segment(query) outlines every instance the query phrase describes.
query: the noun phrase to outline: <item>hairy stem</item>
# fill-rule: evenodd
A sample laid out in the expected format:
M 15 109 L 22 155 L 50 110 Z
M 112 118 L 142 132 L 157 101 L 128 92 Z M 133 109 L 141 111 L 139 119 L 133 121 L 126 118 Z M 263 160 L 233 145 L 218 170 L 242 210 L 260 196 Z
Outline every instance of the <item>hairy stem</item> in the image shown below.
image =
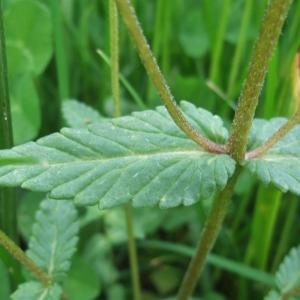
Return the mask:
M 249 131 L 253 120 L 256 107 L 258 103 L 258 98 L 261 92 L 268 66 L 270 60 L 274 49 L 276 45 L 290 6 L 293 0 L 271 0 L 262 24 L 258 39 L 255 44 L 247 77 L 244 84 L 237 106 L 230 136 L 227 145 L 229 152 L 236 161 L 241 161 L 244 159 Z
M 192 293 L 198 280 L 198 278 L 205 264 L 207 257 L 213 246 L 220 231 L 222 225 L 233 193 L 233 189 L 241 169 L 238 166 L 233 175 L 228 182 L 226 186 L 215 198 L 209 212 L 194 255 L 191 260 L 188 268 L 182 282 L 178 293 L 177 300 L 187 300 Z
M 300 123 L 300 93 L 299 89 L 300 83 L 300 54 L 298 53 L 296 57 L 296 64 L 295 69 L 296 73 L 295 77 L 295 97 L 298 104 L 297 110 L 296 111 L 293 116 L 274 133 L 267 141 L 257 148 L 246 153 L 246 159 L 249 159 L 257 157 L 262 155 L 275 144 L 281 139 L 296 125 Z
M 0 244 L 17 260 L 23 265 L 42 283 L 47 286 L 51 284 L 51 278 L 42 270 L 28 257 L 26 255 L 6 234 L 2 231 L 0 229 Z
M 119 117 L 121 114 L 120 94 L 119 73 L 119 39 L 118 18 L 118 14 L 116 5 L 114 0 L 109 0 L 110 39 L 111 69 L 111 85 L 114 107 L 114 117 Z M 141 300 L 141 294 L 139 273 L 138 266 L 136 245 L 134 235 L 133 216 L 132 207 L 130 203 L 124 205 L 124 209 L 126 225 L 127 228 L 128 246 L 129 257 L 133 291 L 133 300 Z
M 140 58 L 144 65 L 149 77 L 153 83 L 158 93 L 175 123 L 193 140 L 206 150 L 212 152 L 221 153 L 225 153 L 225 146 L 217 144 L 203 136 L 193 128 L 191 124 L 189 123 L 176 103 L 153 55 L 140 26 L 132 6 L 129 0 L 115 0 L 129 32 L 138 51 Z
M 111 86 L 113 101 L 114 117 L 119 117 L 121 114 L 120 96 L 119 75 L 119 43 L 118 20 L 118 14 L 116 6 L 114 0 L 109 0 L 109 22 L 110 22 L 109 26 L 110 30 L 109 34 L 110 38 L 110 45 L 111 67 Z
M 0 149 L 8 148 L 12 147 L 13 143 L 13 138 L 11 118 L 10 105 L 7 72 L 6 51 L 4 29 L 3 18 L 3 14 L 2 10 L 3 4 L 2 0 L 0 0 Z M 17 240 L 16 214 L 16 200 L 14 190 L 7 188 L 0 188 L 0 229 L 3 229 L 12 239 Z
M 272 135 L 266 142 L 257 148 L 248 152 L 247 152 L 245 157 L 246 159 L 250 159 L 258 157 L 262 155 L 275 144 L 280 140 L 296 125 L 300 122 L 300 104 L 299 106 L 296 113 Z

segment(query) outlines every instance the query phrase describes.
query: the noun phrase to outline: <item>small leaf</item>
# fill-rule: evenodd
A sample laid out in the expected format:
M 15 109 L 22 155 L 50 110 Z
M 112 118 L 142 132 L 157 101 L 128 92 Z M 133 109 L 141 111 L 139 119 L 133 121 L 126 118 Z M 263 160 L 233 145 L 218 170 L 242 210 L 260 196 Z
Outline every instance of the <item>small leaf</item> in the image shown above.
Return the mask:
M 78 238 L 77 237 L 79 228 L 77 220 L 77 213 L 72 203 L 68 201 L 60 201 L 49 199 L 47 199 L 41 202 L 40 209 L 36 215 L 36 222 L 33 227 L 33 233 L 29 243 L 29 249 L 27 253 L 29 257 L 53 279 L 57 282 L 61 280 L 70 267 L 70 260 L 75 251 Z
M 180 43 L 184 50 L 187 55 L 193 58 L 199 58 L 206 54 L 209 49 L 210 45 L 209 44 L 209 40 L 203 19 L 203 16 L 201 12 L 197 10 L 191 12 L 187 18 L 182 19 L 180 23 L 181 25 L 180 29 L 179 38 Z
M 181 204 L 190 205 L 201 199 L 207 199 L 213 196 L 216 191 L 223 188 L 234 171 L 235 163 L 229 155 L 218 155 L 206 152 L 198 145 L 184 134 L 173 122 L 164 107 L 159 107 L 154 111 L 147 111 L 134 113 L 130 116 L 107 120 L 100 123 L 91 124 L 88 128 L 76 129 L 62 129 L 60 133 L 56 133 L 40 139 L 36 143 L 32 142 L 6 150 L 0 151 L 0 185 L 13 186 L 19 186 L 36 191 L 50 192 L 50 197 L 57 199 L 70 199 L 74 198 L 76 203 L 83 205 L 92 205 L 98 202 L 103 209 L 131 201 L 136 206 L 144 206 L 159 205 L 163 207 L 173 207 Z M 183 101 L 181 105 L 187 117 L 197 130 L 218 141 L 224 141 L 228 134 L 220 118 L 213 115 L 202 109 L 196 109 L 193 105 Z M 35 163 L 2 165 L 8 160 L 19 159 L 25 157 L 36 159 Z
M 51 57 L 52 53 L 52 25 L 50 13 L 47 7 L 40 2 L 31 0 L 19 0 L 11 3 L 5 11 L 4 16 L 4 20 L 7 39 L 9 43 L 12 43 L 17 45 L 25 52 L 34 68 L 34 71 L 37 75 L 40 74 L 47 64 Z M 16 20 L 18 20 L 18 26 L 16 26 Z
M 295 289 L 299 290 L 300 286 L 300 245 L 299 247 L 291 249 L 289 253 L 284 259 L 279 268 L 276 274 L 276 278 L 277 284 L 282 294 L 291 291 Z
M 60 300 L 60 298 L 62 291 L 60 287 L 57 284 L 47 287 L 38 282 L 34 281 L 30 281 L 22 284 L 18 287 L 17 291 L 12 294 L 11 297 L 12 300 Z
M 72 265 L 67 277 L 64 281 L 63 288 L 64 292 L 68 295 L 68 299 L 77 300 L 90 300 L 97 299 L 97 295 L 99 295 L 101 288 L 99 281 L 98 275 L 94 270 L 92 264 L 88 264 L 81 258 L 75 256 L 72 262 Z M 99 266 L 100 268 L 103 266 Z
M 245 166 L 260 179 L 263 183 L 267 184 L 272 183 L 281 190 L 285 192 L 290 191 L 300 196 L 300 126 L 296 126 L 282 139 L 278 142 L 262 156 L 246 161 Z M 250 136 L 249 142 L 250 150 L 260 145 L 278 129 L 286 120 L 283 118 L 274 118 L 269 121 L 263 120 L 255 120 L 253 126 Z
M 39 100 L 35 86 L 33 80 L 30 75 L 26 74 L 26 75 L 19 76 L 13 79 L 10 84 L 11 98 L 11 107 L 14 138 L 15 145 L 26 142 L 37 136 L 40 128 L 41 119 L 40 106 Z
M 68 100 L 63 102 L 62 109 L 63 116 L 66 122 L 69 127 L 78 128 L 82 128 L 87 127 L 90 123 L 100 122 L 104 120 L 97 111 L 81 102 L 74 100 Z

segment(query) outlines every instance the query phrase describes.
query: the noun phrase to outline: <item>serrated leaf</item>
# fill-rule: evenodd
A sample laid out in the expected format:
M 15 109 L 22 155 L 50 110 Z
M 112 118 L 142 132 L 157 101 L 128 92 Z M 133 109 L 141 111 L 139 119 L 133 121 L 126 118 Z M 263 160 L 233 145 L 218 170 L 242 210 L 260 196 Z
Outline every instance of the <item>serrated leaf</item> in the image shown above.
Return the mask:
M 17 186 L 37 191 L 50 192 L 50 197 L 57 199 L 70 199 L 74 198 L 76 203 L 83 205 L 92 205 L 99 202 L 100 207 L 105 208 L 132 201 L 135 206 L 159 205 L 163 207 L 170 207 L 182 204 L 187 205 L 193 204 L 200 199 L 210 198 L 217 190 L 223 188 L 234 171 L 235 165 L 234 160 L 227 155 L 216 155 L 205 151 L 198 145 L 187 137 L 173 122 L 164 107 L 159 107 L 154 111 L 147 111 L 134 113 L 130 116 L 107 120 L 97 124 L 91 124 L 88 128 L 78 129 L 62 129 L 60 133 L 56 133 L 40 139 L 36 143 L 32 142 L 6 150 L 0 151 L 0 165 L 15 158 L 20 160 L 20 156 L 35 159 L 36 163 L 16 164 L 10 163 L 0 168 L 0 185 Z M 188 102 L 182 102 L 181 106 L 187 117 L 200 132 L 219 141 L 224 141 L 228 134 L 220 118 L 213 115 L 202 109 L 198 109 Z
M 263 183 L 267 184 L 272 183 L 281 190 L 285 192 L 290 191 L 296 194 L 300 195 L 300 126 L 296 126 L 282 139 L 278 142 L 262 156 L 246 161 L 245 166 L 260 179 Z M 282 118 L 274 118 L 269 121 L 263 120 L 254 120 L 253 127 L 250 136 L 249 142 L 250 150 L 260 145 L 278 129 L 287 119 Z
M 43 285 L 39 282 L 33 281 L 29 282 L 27 282 L 20 285 L 19 286 L 16 292 L 15 292 L 11 295 L 11 299 L 14 300 L 60 300 L 60 298 L 62 291 L 60 287 L 57 284 L 47 287 Z
M 298 248 L 293 248 L 289 253 L 284 259 L 275 275 L 276 277 L 277 284 L 282 294 L 290 291 L 297 288 L 299 291 L 300 285 L 300 247 L 296 247 Z
M 70 267 L 70 260 L 75 251 L 75 248 L 77 243 L 79 226 L 77 220 L 77 213 L 72 202 L 63 200 L 59 201 L 51 199 L 46 199 L 41 202 L 40 208 L 36 215 L 36 222 L 33 227 L 33 232 L 29 242 L 29 249 L 27 252 L 28 256 L 56 282 L 61 280 Z
M 103 121 L 104 119 L 98 112 L 89 106 L 88 106 L 83 103 L 76 100 L 68 100 L 63 102 L 62 107 L 62 113 L 67 125 L 67 126 L 75 128 L 83 128 L 88 126 L 89 124 Z

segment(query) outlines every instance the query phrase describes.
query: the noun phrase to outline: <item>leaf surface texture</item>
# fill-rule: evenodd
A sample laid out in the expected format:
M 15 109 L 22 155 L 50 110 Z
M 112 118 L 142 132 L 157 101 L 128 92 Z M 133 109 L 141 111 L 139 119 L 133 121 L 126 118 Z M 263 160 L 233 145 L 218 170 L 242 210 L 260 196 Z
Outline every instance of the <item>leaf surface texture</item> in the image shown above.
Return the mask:
M 131 201 L 136 206 L 147 206 L 158 205 L 162 207 L 173 207 L 181 204 L 190 205 L 201 199 L 210 198 L 218 190 L 224 187 L 235 168 L 235 162 L 227 155 L 216 155 L 205 151 L 193 141 L 188 138 L 173 122 L 164 107 L 159 107 L 155 110 L 132 113 L 132 115 L 91 124 L 86 128 L 63 128 L 61 132 L 50 135 L 33 142 L 18 146 L 10 150 L 4 150 L 0 152 L 0 184 L 8 186 L 19 186 L 36 191 L 50 192 L 50 197 L 56 199 L 74 199 L 76 203 L 83 205 L 92 205 L 98 203 L 103 209 Z M 181 102 L 181 108 L 189 120 L 197 130 L 215 141 L 222 142 L 226 140 L 228 133 L 220 118 L 187 102 Z M 21 157 L 27 162 L 20 163 Z
M 266 153 L 259 157 L 246 161 L 246 167 L 260 179 L 263 183 L 267 184 L 272 183 L 281 190 L 285 192 L 290 191 L 300 196 L 300 126 L 296 126 L 284 137 L 271 148 Z M 258 119 L 254 121 L 252 130 L 250 134 L 249 145 L 251 150 L 252 149 L 260 145 L 286 122 L 286 119 L 282 118 L 274 118 L 269 121 Z
M 46 199 L 41 202 L 41 206 L 36 215 L 36 222 L 33 226 L 32 235 L 29 242 L 29 250 L 27 251 L 27 255 L 56 282 L 60 282 L 70 267 L 70 260 L 75 251 L 78 238 L 79 225 L 77 221 L 77 213 L 73 203 L 69 201 L 63 200 L 59 201 L 51 199 Z

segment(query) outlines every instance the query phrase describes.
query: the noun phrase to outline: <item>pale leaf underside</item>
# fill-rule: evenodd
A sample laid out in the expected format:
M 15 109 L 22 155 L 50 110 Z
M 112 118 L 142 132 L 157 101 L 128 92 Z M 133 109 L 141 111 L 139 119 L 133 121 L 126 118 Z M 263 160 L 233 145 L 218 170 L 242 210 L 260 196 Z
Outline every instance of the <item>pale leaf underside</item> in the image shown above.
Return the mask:
M 28 256 L 56 282 L 60 281 L 64 277 L 70 266 L 70 260 L 75 251 L 78 238 L 79 225 L 77 221 L 77 213 L 72 202 L 64 200 L 59 201 L 51 199 L 46 199 L 41 202 L 40 208 L 36 215 L 36 222 L 33 227 L 33 231 L 29 243 L 29 248 L 27 252 Z
M 257 175 L 260 180 L 266 184 L 272 183 L 284 192 L 290 191 L 300 196 L 300 126 L 296 126 L 281 140 L 278 142 L 262 156 L 246 161 L 245 166 L 252 172 Z M 250 138 L 250 147 L 254 148 L 260 145 L 280 127 L 287 120 L 283 118 L 274 118 L 269 121 L 263 120 L 255 120 L 253 126 Z
M 136 206 L 145 206 L 158 205 L 162 207 L 173 207 L 181 204 L 190 205 L 201 199 L 208 199 L 218 190 L 224 187 L 228 179 L 234 171 L 235 163 L 228 155 L 217 155 L 206 152 L 177 128 L 163 107 L 159 107 L 154 111 L 146 111 L 134 113 L 130 116 L 107 120 L 102 122 L 89 125 L 88 128 L 76 129 L 66 128 L 57 133 L 42 138 L 37 141 L 18 146 L 10 150 L 0 151 L 0 185 L 13 186 L 19 186 L 36 191 L 50 192 L 50 197 L 56 199 L 74 199 L 76 203 L 83 205 L 92 205 L 98 203 L 103 208 L 109 207 L 131 201 Z M 225 142 L 228 132 L 223 126 L 221 119 L 202 109 L 198 109 L 186 102 L 181 102 L 182 109 L 192 124 L 202 133 L 218 142 Z M 21 156 L 25 159 L 24 164 L 20 163 Z
M 34 281 L 30 281 L 19 285 L 18 289 L 12 294 L 11 299 L 14 300 L 59 300 L 62 292 L 60 287 L 56 284 L 46 287 L 42 284 L 39 282 Z

